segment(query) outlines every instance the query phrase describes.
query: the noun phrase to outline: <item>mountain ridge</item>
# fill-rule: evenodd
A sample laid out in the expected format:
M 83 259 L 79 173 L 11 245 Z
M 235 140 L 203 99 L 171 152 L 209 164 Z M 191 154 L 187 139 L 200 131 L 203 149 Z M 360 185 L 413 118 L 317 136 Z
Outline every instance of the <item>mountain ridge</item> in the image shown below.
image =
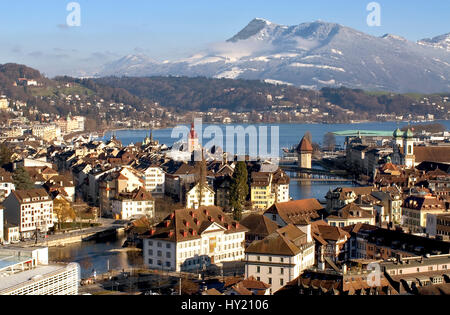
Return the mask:
M 389 34 L 379 37 L 372 36 L 340 24 L 318 21 L 289 26 L 276 24 L 261 18 L 255 18 L 239 32 L 227 40 L 219 43 L 189 58 L 173 61 L 159 62 L 139 56 L 136 61 L 121 59 L 105 66 L 98 76 L 186 76 L 191 77 L 202 76 L 218 78 L 261 80 L 269 82 L 283 82 L 303 88 L 319 89 L 325 87 L 338 87 L 343 86 L 374 91 L 382 90 L 403 93 L 413 92 L 426 93 L 450 92 L 450 48 L 446 48 L 447 39 L 450 47 L 450 36 L 443 35 L 415 43 L 397 35 Z

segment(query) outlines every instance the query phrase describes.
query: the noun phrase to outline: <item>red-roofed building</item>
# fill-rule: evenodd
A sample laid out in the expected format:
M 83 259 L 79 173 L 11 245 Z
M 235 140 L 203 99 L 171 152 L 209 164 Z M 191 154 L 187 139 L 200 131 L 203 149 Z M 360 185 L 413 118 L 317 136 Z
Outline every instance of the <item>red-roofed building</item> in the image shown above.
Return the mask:
M 144 187 L 140 187 L 131 193 L 122 193 L 116 198 L 112 199 L 112 210 L 113 216 L 117 219 L 127 220 L 134 218 L 139 218 L 145 216 L 149 218 L 153 218 L 155 214 L 155 202 L 150 192 L 147 191 Z
M 163 270 L 188 271 L 200 270 L 205 266 L 224 262 L 239 261 L 244 259 L 245 241 L 245 233 L 249 230 L 228 217 L 219 206 L 203 206 L 197 209 L 182 209 L 174 211 L 156 226 L 143 235 L 143 246 L 144 262 L 150 268 Z

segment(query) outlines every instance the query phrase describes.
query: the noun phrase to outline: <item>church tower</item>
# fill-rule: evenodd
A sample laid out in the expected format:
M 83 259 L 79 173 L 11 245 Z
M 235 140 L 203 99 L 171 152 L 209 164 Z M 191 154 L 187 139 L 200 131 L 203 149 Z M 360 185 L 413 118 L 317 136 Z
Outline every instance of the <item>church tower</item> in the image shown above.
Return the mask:
M 404 133 L 403 140 L 403 150 L 404 164 L 405 164 L 407 168 L 414 168 L 415 164 L 414 143 L 414 136 L 413 132 L 409 129 Z
M 403 145 L 403 135 L 402 131 L 398 128 L 397 129 L 393 134 L 394 140 L 394 144 L 398 147 L 402 147 Z
M 192 122 L 191 127 L 188 137 L 188 152 L 192 152 L 191 153 L 199 149 L 199 141 L 197 133 L 196 134 L 194 123 L 193 124 Z

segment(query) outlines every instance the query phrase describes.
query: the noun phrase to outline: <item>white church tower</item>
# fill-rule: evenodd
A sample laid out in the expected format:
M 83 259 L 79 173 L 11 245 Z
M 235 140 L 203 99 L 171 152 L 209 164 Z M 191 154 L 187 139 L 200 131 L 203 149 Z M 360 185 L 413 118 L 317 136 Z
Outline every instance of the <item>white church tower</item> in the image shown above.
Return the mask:
M 413 132 L 409 129 L 404 133 L 403 140 L 403 150 L 404 166 L 405 164 L 407 168 L 414 168 L 415 166 L 414 144 L 414 136 Z

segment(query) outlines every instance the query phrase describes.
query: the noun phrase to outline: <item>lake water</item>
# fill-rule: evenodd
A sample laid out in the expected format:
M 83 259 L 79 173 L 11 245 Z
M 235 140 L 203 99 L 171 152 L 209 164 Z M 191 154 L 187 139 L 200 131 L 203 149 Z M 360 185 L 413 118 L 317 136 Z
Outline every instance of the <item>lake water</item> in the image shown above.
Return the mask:
M 94 269 L 98 275 L 107 272 L 108 264 L 110 269 L 125 269 L 134 266 L 138 266 L 142 265 L 142 256 L 140 252 L 116 252 L 111 250 L 121 248 L 125 239 L 123 236 L 106 241 L 100 242 L 93 241 L 70 245 L 65 247 L 49 249 L 49 255 L 51 260 L 62 261 L 68 262 L 73 261 L 80 263 L 83 278 L 89 277 Z M 320 143 L 327 132 L 359 129 L 364 130 L 393 131 L 398 127 L 406 126 L 406 123 L 399 123 L 387 122 L 382 123 L 342 124 L 290 124 L 268 125 L 266 126 L 279 126 L 280 134 L 280 149 L 286 147 L 291 147 L 299 142 L 306 131 L 310 131 L 315 142 Z M 296 200 L 301 199 L 314 198 L 323 200 L 329 189 L 334 189 L 338 187 L 344 187 L 355 186 L 350 182 L 345 184 L 292 181 L 290 187 L 290 194 L 292 198 Z M 124 145 L 141 141 L 150 132 L 143 130 L 125 130 L 116 132 L 117 137 L 121 140 Z M 172 129 L 153 130 L 154 138 L 170 146 L 177 140 L 171 137 Z M 450 129 L 450 122 L 446 121 L 441 121 L 441 123 Z M 338 143 L 343 144 L 345 137 L 337 137 Z M 110 134 L 106 134 L 104 140 L 110 139 Z
M 289 148 L 299 143 L 304 134 L 308 131 L 312 134 L 312 138 L 314 142 L 321 144 L 323 140 L 324 135 L 329 132 L 333 132 L 351 130 L 363 130 L 386 131 L 390 131 L 394 132 L 398 127 L 401 128 L 409 124 L 405 122 L 369 122 L 365 123 L 343 124 L 256 124 L 257 129 L 262 126 L 267 126 L 268 145 L 270 142 L 270 127 L 279 127 L 279 148 Z M 149 134 L 149 130 L 121 130 L 115 132 L 117 137 L 124 145 L 128 145 L 132 143 L 140 142 Z M 172 137 L 173 127 L 167 129 L 153 130 L 153 137 L 161 143 L 171 146 L 176 142 L 180 140 L 180 137 Z M 249 126 L 248 124 L 237 125 L 233 124 L 227 125 L 210 125 L 204 124 L 203 131 L 210 126 L 219 126 L 225 135 L 227 127 L 243 126 L 245 128 Z M 450 121 L 435 121 L 435 123 L 440 123 L 450 130 Z M 338 145 L 343 145 L 346 137 L 338 136 L 336 139 Z M 107 132 L 102 140 L 109 140 L 111 136 L 111 132 Z M 210 139 L 205 136 L 203 140 L 205 145 Z M 227 150 L 226 145 L 226 141 L 224 140 L 224 149 Z

